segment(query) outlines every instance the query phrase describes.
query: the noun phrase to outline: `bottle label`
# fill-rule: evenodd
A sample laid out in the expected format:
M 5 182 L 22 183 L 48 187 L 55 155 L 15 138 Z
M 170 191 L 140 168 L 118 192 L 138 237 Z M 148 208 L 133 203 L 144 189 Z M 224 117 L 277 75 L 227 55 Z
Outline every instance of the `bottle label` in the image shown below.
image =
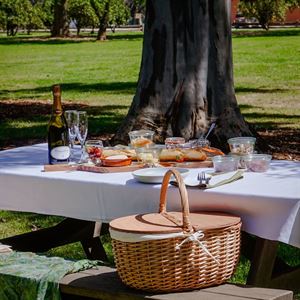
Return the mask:
M 57 160 L 67 160 L 69 158 L 70 154 L 70 148 L 67 146 L 60 146 L 52 149 L 50 153 L 51 157 Z

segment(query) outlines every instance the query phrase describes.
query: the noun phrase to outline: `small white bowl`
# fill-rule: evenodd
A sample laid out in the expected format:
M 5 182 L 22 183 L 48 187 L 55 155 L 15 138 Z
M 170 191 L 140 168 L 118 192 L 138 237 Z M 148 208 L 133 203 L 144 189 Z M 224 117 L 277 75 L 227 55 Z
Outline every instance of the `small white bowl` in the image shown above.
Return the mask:
M 137 181 L 144 183 L 162 183 L 164 176 L 169 169 L 170 168 L 146 168 L 144 169 L 140 169 L 133 172 L 132 173 L 132 174 Z M 181 175 L 183 177 L 187 176 L 189 173 L 189 169 L 181 168 L 175 168 Z

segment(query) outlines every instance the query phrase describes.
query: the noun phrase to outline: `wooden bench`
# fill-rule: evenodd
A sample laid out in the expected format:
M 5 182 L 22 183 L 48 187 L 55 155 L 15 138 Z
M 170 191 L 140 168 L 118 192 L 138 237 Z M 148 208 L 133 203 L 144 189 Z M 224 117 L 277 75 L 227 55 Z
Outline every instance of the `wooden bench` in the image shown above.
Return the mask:
M 114 300 L 131 300 L 144 299 L 167 300 L 215 300 L 236 300 L 240 299 L 247 300 L 293 300 L 293 292 L 285 290 L 270 289 L 230 284 L 224 284 L 219 286 L 211 287 L 193 291 L 177 293 L 166 293 L 160 294 L 148 293 L 134 290 L 127 287 L 120 280 L 115 269 L 108 267 L 100 267 L 96 269 L 91 269 L 77 273 L 66 275 L 60 282 L 61 295 L 63 300 L 87 300 L 91 299 Z

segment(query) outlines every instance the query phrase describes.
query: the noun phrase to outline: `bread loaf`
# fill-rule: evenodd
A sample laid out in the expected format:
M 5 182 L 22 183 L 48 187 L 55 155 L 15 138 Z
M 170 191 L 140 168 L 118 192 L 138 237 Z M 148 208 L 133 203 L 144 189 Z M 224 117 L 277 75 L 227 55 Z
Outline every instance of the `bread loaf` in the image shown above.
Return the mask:
M 175 161 L 179 162 L 186 161 L 202 161 L 206 160 L 207 156 L 206 155 L 203 151 L 199 150 L 191 149 L 163 149 L 160 155 L 160 161 Z
M 122 155 L 126 155 L 126 156 L 131 158 L 132 160 L 136 160 L 136 153 L 134 149 L 106 149 L 104 148 L 102 152 L 102 158 L 105 158 L 111 156 Z
M 182 151 L 184 155 L 184 160 L 187 161 L 202 161 L 206 160 L 207 156 L 206 155 L 203 151 L 194 149 L 182 149 Z
M 162 161 L 177 161 L 179 162 L 184 161 L 184 156 L 182 152 L 180 150 L 176 149 L 163 149 L 159 157 L 161 162 Z

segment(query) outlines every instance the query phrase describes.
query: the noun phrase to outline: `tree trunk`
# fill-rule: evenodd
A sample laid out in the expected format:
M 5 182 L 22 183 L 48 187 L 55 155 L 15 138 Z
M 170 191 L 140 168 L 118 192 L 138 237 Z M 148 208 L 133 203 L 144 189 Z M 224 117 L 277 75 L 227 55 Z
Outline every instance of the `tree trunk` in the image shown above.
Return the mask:
M 97 40 L 101 40 L 102 41 L 106 40 L 107 36 L 106 35 L 106 30 L 108 25 L 109 17 L 109 10 L 110 4 L 108 0 L 105 4 L 105 6 L 103 14 L 100 20 L 99 21 L 99 27 L 97 35 Z
M 211 135 L 212 144 L 223 149 L 227 139 L 234 136 L 252 135 L 240 112 L 235 96 L 233 80 L 230 10 L 230 0 L 163 0 L 148 0 L 146 6 L 146 13 L 142 60 L 137 90 L 127 116 L 111 142 L 116 143 L 124 143 L 128 141 L 127 133 L 131 130 L 146 128 L 155 131 L 155 141 L 162 143 L 167 136 L 183 136 L 186 140 L 200 137 L 205 133 L 211 122 L 217 122 L 217 127 Z
M 69 22 L 67 12 L 67 4 L 68 0 L 55 0 L 54 5 L 54 17 L 53 26 L 51 32 L 51 36 L 53 37 L 68 36 L 69 34 Z

